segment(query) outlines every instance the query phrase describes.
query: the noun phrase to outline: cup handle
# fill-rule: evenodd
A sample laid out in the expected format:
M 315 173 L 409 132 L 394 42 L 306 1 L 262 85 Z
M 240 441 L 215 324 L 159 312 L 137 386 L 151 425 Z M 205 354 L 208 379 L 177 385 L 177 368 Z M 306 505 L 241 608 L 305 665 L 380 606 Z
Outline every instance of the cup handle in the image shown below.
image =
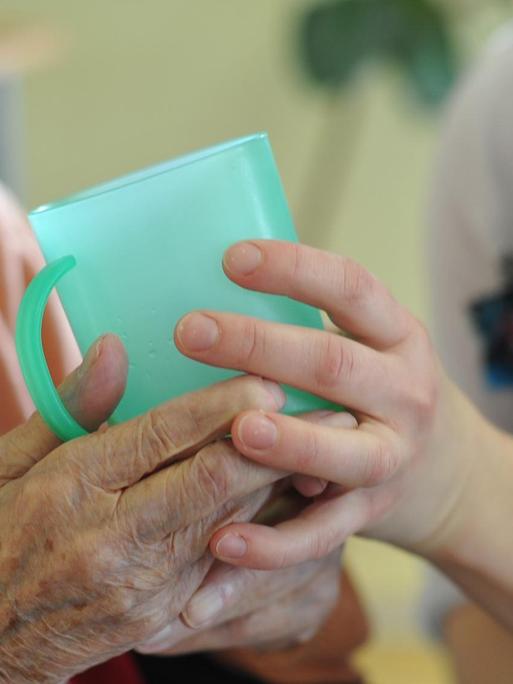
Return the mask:
M 72 417 L 65 407 L 52 380 L 42 345 L 42 324 L 44 312 L 51 292 L 61 278 L 77 264 L 74 256 L 65 256 L 45 266 L 33 279 L 29 285 L 20 304 L 16 325 L 16 345 L 19 362 L 28 390 L 41 416 L 54 433 L 62 440 L 67 441 L 88 434 L 86 430 Z

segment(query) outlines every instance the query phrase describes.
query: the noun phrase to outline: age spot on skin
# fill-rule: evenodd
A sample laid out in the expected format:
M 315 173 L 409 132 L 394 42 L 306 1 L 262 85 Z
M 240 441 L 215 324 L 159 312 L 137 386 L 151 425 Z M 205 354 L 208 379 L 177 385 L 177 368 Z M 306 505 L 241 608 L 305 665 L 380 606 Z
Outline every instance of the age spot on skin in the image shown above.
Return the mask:
M 51 539 L 47 538 L 45 541 L 44 546 L 45 550 L 49 552 L 53 552 L 54 550 L 54 543 Z
M 8 621 L 6 626 L 6 630 L 7 632 L 11 631 L 15 631 L 18 628 L 20 620 L 19 616 L 13 612 Z
M 89 604 L 86 602 L 81 602 L 73 605 L 73 610 L 79 612 L 85 610 L 88 606 Z
M 41 593 L 45 593 L 48 592 L 51 587 L 51 584 L 49 580 L 41 579 L 43 580 L 39 580 L 38 585 L 38 587 Z
M 7 576 L 13 575 L 17 572 L 21 565 L 21 561 L 19 557 L 15 556 L 11 556 L 6 558 L 0 562 L 0 575 L 6 574 Z
M 0 631 L 4 636 L 11 632 L 15 632 L 21 625 L 21 621 L 19 616 L 17 612 L 13 606 L 9 605 L 2 605 L 0 608 Z

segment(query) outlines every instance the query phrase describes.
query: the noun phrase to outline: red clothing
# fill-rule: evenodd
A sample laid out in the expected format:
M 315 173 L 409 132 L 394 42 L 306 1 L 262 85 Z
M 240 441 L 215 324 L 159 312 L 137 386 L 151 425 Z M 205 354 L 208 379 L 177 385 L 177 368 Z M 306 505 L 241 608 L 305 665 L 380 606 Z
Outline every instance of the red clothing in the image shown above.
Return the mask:
M 143 679 L 139 672 L 135 663 L 129 654 L 124 655 L 113 659 L 101 665 L 95 667 L 79 675 L 71 680 L 70 684 L 145 684 Z

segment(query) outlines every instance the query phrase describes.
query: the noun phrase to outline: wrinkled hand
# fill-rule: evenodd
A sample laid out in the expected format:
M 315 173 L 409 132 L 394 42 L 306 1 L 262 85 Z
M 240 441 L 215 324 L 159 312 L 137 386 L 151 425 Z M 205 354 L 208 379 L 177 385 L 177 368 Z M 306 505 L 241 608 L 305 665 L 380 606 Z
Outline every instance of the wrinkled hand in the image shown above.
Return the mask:
M 238 568 L 217 561 L 199 589 L 185 607 L 179 619 L 175 620 L 153 639 L 137 649 L 142 652 L 172 655 L 201 651 L 220 650 L 242 647 L 280 649 L 287 648 L 309 640 L 314 636 L 336 603 L 340 585 L 340 548 L 324 558 L 284 569 L 267 571 Z M 259 522 L 271 522 L 292 517 L 302 505 L 294 496 L 285 493 L 279 500 L 271 503 L 257 518 Z
M 209 537 L 217 528 L 234 520 L 251 520 L 269 497 L 272 483 L 283 474 L 260 467 L 239 456 L 225 436 L 235 415 L 245 409 L 278 410 L 282 399 L 278 388 L 257 378 L 243 377 L 173 401 L 134 420 L 59 446 L 38 415 L 0 439 L 0 680 L 12 684 L 61 682 L 92 665 L 105 660 L 151 639 L 178 616 L 207 573 L 213 560 L 206 551 Z M 94 345 L 84 365 L 66 384 L 62 394 L 78 420 L 92 430 L 109 416 L 123 392 L 127 361 L 119 341 L 110 335 Z
M 232 436 L 237 450 L 255 462 L 333 483 L 296 518 L 273 527 L 240 523 L 214 534 L 210 547 L 213 554 L 226 562 L 261 569 L 282 567 L 325 555 L 342 543 L 351 533 L 362 532 L 418 551 L 435 536 L 449 518 L 467 479 L 473 462 L 454 456 L 465 451 L 465 441 L 473 439 L 472 421 L 476 414 L 444 376 L 424 327 L 386 291 L 364 268 L 347 259 L 300 245 L 273 241 L 256 241 L 232 246 L 225 255 L 224 266 L 227 276 L 245 288 L 291 297 L 326 311 L 335 324 L 351 336 L 263 321 L 239 315 L 211 312 L 189 314 L 178 324 L 174 337 L 180 351 L 201 362 L 262 375 L 313 393 L 349 409 L 358 422 L 357 430 L 332 424 L 335 415 L 313 423 L 274 412 L 245 411 L 232 424 Z M 461 428 L 446 429 L 449 421 Z
M 216 565 L 214 570 L 208 577 L 204 586 L 183 616 L 184 622 L 176 620 L 158 642 L 147 645 L 143 652 L 158 652 L 173 655 L 195 652 L 218 651 L 242 647 L 278 650 L 288 648 L 310 640 L 317 632 L 336 604 L 340 581 L 340 550 L 320 560 L 307 562 L 294 567 L 273 571 L 269 577 L 269 571 L 230 568 L 226 565 Z M 201 622 L 196 625 L 193 620 L 203 618 L 204 606 L 200 606 L 199 601 L 219 600 L 222 612 L 217 614 L 210 627 L 202 627 Z M 184 621 L 190 621 L 191 627 Z

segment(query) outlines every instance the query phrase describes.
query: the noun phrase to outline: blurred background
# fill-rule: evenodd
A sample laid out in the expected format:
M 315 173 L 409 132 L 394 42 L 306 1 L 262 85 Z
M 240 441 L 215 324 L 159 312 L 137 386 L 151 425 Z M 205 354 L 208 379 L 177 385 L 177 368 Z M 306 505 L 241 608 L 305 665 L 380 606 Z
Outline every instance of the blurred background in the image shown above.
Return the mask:
M 12 187 L 28 209 L 97 182 L 211 143 L 261 130 L 268 130 L 302 241 L 354 257 L 383 279 L 403 303 L 429 323 L 428 301 L 422 254 L 424 215 L 439 126 L 448 93 L 493 31 L 512 15 L 512 3 L 496 1 L 443 0 L 257 0 L 90 0 L 86 3 L 55 0 L 0 0 L 0 179 Z M 419 606 L 426 573 L 420 561 L 378 544 L 355 539 L 349 543 L 345 559 L 364 598 L 373 624 L 373 638 L 357 657 L 372 684 L 442 684 L 454 681 L 445 647 L 423 629 Z

